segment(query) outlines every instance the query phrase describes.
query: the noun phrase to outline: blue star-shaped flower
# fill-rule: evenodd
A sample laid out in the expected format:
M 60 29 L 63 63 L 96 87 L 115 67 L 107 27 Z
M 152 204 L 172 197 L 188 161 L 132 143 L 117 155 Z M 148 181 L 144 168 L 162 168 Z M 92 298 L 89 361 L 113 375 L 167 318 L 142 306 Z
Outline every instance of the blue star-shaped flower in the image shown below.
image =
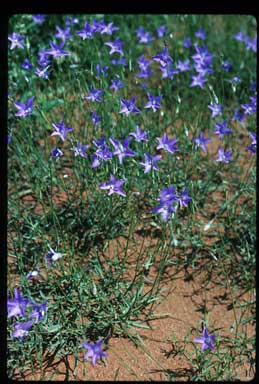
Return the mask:
M 32 302 L 28 299 L 23 297 L 18 288 L 14 288 L 14 298 L 12 299 L 8 299 L 7 303 L 8 313 L 8 318 L 19 315 L 23 317 L 25 317 L 25 312 L 27 308 L 27 306 Z
M 216 336 L 217 335 L 209 334 L 207 329 L 205 326 L 203 330 L 203 335 L 202 337 L 198 337 L 194 339 L 194 341 L 202 344 L 201 347 L 201 352 L 203 352 L 208 348 L 212 350 L 216 349 L 215 348 L 214 344 L 213 346 L 213 341 L 215 340 Z
M 102 349 L 103 340 L 99 340 L 95 343 L 91 343 L 85 342 L 83 344 L 84 348 L 88 349 L 88 352 L 84 355 L 84 359 L 92 358 L 92 363 L 95 367 L 96 364 L 98 359 L 107 357 L 107 355 Z
M 121 105 L 124 107 L 118 112 L 121 113 L 125 113 L 127 117 L 130 113 L 140 113 L 141 111 L 137 108 L 135 104 L 136 98 L 137 97 L 132 97 L 129 101 L 124 99 L 121 99 Z
M 222 123 L 216 123 L 215 125 L 216 129 L 212 132 L 215 134 L 219 134 L 218 135 L 221 141 L 225 134 L 231 134 L 234 132 L 231 129 L 227 127 L 227 122 L 226 120 Z
M 8 36 L 8 40 L 11 41 L 11 45 L 10 49 L 12 50 L 17 47 L 21 48 L 23 49 L 24 47 L 21 41 L 24 40 L 25 36 L 17 34 L 18 33 L 14 32 L 12 34 Z
M 33 110 L 33 104 L 34 96 L 27 100 L 25 104 L 23 103 L 18 102 L 14 102 L 14 106 L 18 109 L 18 112 L 14 115 L 17 116 L 24 118 L 27 116 L 32 114 Z
M 160 171 L 156 164 L 162 157 L 161 155 L 157 155 L 153 156 L 149 154 L 145 153 L 144 152 L 145 162 L 139 162 L 139 164 L 145 166 L 144 173 L 148 173 L 152 170 Z
M 159 145 L 155 148 L 159 149 L 163 149 L 167 151 L 168 152 L 173 153 L 178 150 L 177 149 L 176 142 L 179 140 L 175 139 L 169 139 L 167 134 L 165 133 L 162 138 L 157 138 Z
M 153 112 L 154 112 L 159 108 L 161 108 L 160 100 L 161 100 L 163 96 L 162 95 L 158 96 L 152 96 L 152 94 L 148 93 L 147 94 L 149 100 L 148 103 L 143 107 L 146 108 L 152 108 Z
M 64 44 L 63 40 L 59 45 L 52 42 L 50 42 L 51 49 L 45 51 L 45 54 L 50 55 L 51 55 L 55 58 L 59 58 L 64 56 L 68 56 L 71 54 L 63 49 Z
M 122 164 L 124 159 L 126 156 L 133 157 L 135 156 L 135 152 L 129 148 L 129 144 L 132 139 L 131 137 L 127 137 L 121 142 L 117 141 L 116 139 L 112 138 L 109 139 L 113 146 L 114 146 L 115 150 L 113 153 L 113 155 L 117 155 L 119 159 L 120 164 Z
M 76 32 L 76 34 L 80 36 L 83 40 L 88 39 L 92 39 L 95 31 L 93 27 L 94 26 L 89 25 L 88 22 L 85 22 L 84 27 L 83 29 Z
M 66 139 L 66 137 L 68 133 L 74 130 L 74 129 L 69 127 L 65 127 L 64 120 L 63 120 L 58 124 L 53 124 L 51 125 L 55 128 L 55 132 L 52 133 L 51 136 L 55 136 L 56 135 L 60 136 L 60 137 L 64 142 Z
M 139 126 L 136 126 L 136 131 L 134 132 L 129 133 L 129 135 L 134 137 L 137 142 L 146 141 L 148 141 L 147 134 L 148 134 L 146 131 L 142 131 Z
M 123 57 L 124 53 L 122 49 L 123 44 L 124 46 L 124 42 L 123 42 L 118 38 L 116 38 L 114 42 L 109 42 L 103 43 L 106 45 L 110 47 L 111 49 L 109 53 L 110 55 L 117 52 L 121 55 L 122 55 Z
M 115 193 L 120 195 L 124 197 L 126 196 L 126 193 L 122 190 L 121 186 L 124 184 L 124 180 L 120 179 L 116 179 L 114 175 L 110 174 L 110 181 L 99 184 L 99 188 L 105 190 L 109 190 L 108 195 L 114 194 Z
M 204 152 L 207 152 L 207 148 L 206 145 L 212 140 L 209 138 L 204 138 L 204 133 L 202 132 L 200 133 L 198 138 L 194 138 L 193 141 L 196 145 L 196 147 L 201 147 Z
M 215 160 L 218 162 L 228 163 L 232 160 L 232 156 L 231 158 L 233 152 L 232 150 L 224 151 L 220 146 L 218 149 L 218 158 Z
M 83 97 L 85 98 L 83 99 L 87 99 L 90 100 L 94 102 L 100 102 L 102 101 L 101 98 L 104 92 L 103 90 L 94 89 L 93 86 L 90 86 L 90 91 L 88 95 Z

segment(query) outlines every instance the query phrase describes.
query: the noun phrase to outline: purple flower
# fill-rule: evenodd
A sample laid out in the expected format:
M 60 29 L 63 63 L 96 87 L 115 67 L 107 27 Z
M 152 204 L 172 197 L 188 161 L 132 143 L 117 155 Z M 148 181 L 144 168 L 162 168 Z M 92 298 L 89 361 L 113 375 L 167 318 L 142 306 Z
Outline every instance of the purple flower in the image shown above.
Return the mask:
M 187 207 L 190 200 L 191 201 L 192 199 L 188 194 L 187 188 L 185 187 L 182 192 L 178 197 L 179 198 L 177 198 L 180 204 L 180 207 L 184 207 L 183 206 Z
M 27 274 L 27 278 L 30 280 L 31 280 L 35 277 L 39 275 L 39 271 L 38 270 L 34 270 L 32 271 Z
M 118 112 L 121 113 L 125 113 L 127 117 L 131 112 L 134 113 L 140 113 L 140 110 L 136 107 L 135 103 L 136 99 L 136 97 L 133 97 L 128 101 L 124 99 L 121 99 L 120 101 L 123 108 Z
M 223 109 L 223 105 L 222 105 L 215 103 L 214 104 L 208 105 L 208 107 L 212 112 L 212 117 L 215 117 L 222 114 Z
M 78 139 L 77 146 L 70 149 L 74 151 L 74 153 L 75 157 L 80 156 L 86 158 L 87 156 L 85 152 L 89 147 L 89 145 L 82 145 Z
M 145 31 L 143 27 L 139 27 L 137 31 L 137 36 L 139 39 L 139 43 L 142 43 L 147 44 L 155 39 L 151 36 L 150 33 L 151 32 Z
M 186 61 L 181 61 L 179 60 L 177 64 L 176 68 L 181 72 L 187 71 L 191 69 L 190 66 L 190 60 L 187 59 Z
M 50 252 L 45 256 L 47 257 L 45 257 L 48 262 L 52 265 L 59 259 L 62 258 L 63 254 L 59 252 L 55 252 L 52 248 L 50 248 Z
M 34 22 L 38 24 L 42 24 L 45 20 L 46 16 L 45 14 L 34 14 L 36 15 L 32 15 L 32 18 Z
M 146 60 L 144 56 L 145 55 L 141 55 L 138 60 L 137 62 L 139 66 L 140 70 L 140 71 L 136 76 L 136 77 L 143 78 L 147 79 L 153 72 L 153 70 L 149 69 L 148 68 L 152 62 L 150 60 Z
M 124 53 L 122 49 L 123 44 L 124 46 L 124 42 L 123 42 L 118 38 L 116 38 L 114 42 L 109 42 L 103 43 L 106 45 L 110 47 L 111 49 L 109 53 L 110 55 L 117 52 L 121 55 L 122 55 L 123 57 Z
M 213 56 L 212 54 L 208 52 L 207 46 L 201 47 L 200 47 L 196 44 L 195 43 L 195 48 L 196 52 L 192 57 L 194 61 L 194 67 L 197 72 L 201 75 L 203 76 L 207 74 L 210 74 L 214 72 L 212 68 L 211 68 Z
M 251 102 L 246 104 L 241 104 L 241 108 L 244 110 L 244 114 L 247 115 L 251 115 L 255 113 L 256 113 L 257 109 L 257 101 L 255 96 L 250 96 L 250 98 Z
M 167 47 L 165 47 L 159 54 L 152 57 L 153 60 L 159 62 L 162 67 L 166 67 L 168 64 L 172 63 L 173 60 L 169 54 Z
M 18 109 L 18 112 L 14 115 L 17 116 L 24 118 L 27 116 L 32 114 L 33 110 L 33 105 L 34 95 L 27 100 L 25 104 L 23 103 L 18 102 L 14 102 L 14 106 Z
M 124 180 L 120 179 L 116 180 L 117 179 L 113 176 L 115 175 L 110 174 L 110 181 L 108 182 L 104 182 L 100 184 L 99 183 L 99 188 L 105 190 L 109 190 L 108 195 L 110 195 L 114 193 L 116 193 L 124 197 L 126 197 L 126 193 L 121 189 L 121 187 L 124 183 Z
M 232 83 L 233 84 L 239 84 L 241 81 L 240 77 L 234 76 L 236 77 L 234 77 L 230 80 Z
M 74 17 L 70 17 L 68 16 L 67 15 L 66 20 L 65 22 L 66 26 L 70 26 L 75 25 L 79 23 L 78 19 Z
M 250 145 L 246 148 L 247 151 L 251 151 L 254 154 L 256 154 L 257 144 L 257 134 L 255 133 L 249 133 L 249 135 L 252 141 Z
M 206 148 L 207 143 L 208 143 L 212 140 L 209 138 L 204 138 L 204 133 L 202 132 L 200 133 L 198 138 L 194 138 L 193 141 L 196 145 L 196 147 L 201 147 L 201 149 L 205 152 L 207 152 L 207 146 Z
M 7 303 L 8 313 L 8 318 L 19 315 L 23 317 L 25 317 L 25 313 L 27 306 L 31 303 L 29 299 L 23 297 L 18 288 L 14 288 L 14 298 L 12 299 L 8 299 Z
M 59 45 L 55 44 L 52 42 L 50 42 L 51 49 L 45 51 L 45 54 L 50 55 L 51 55 L 55 58 L 59 58 L 65 56 L 69 56 L 70 54 L 70 53 L 62 49 L 64 46 L 64 42 L 62 41 Z
M 203 89 L 204 89 L 204 83 L 208 81 L 207 80 L 203 75 L 199 73 L 197 76 L 193 75 L 191 76 L 192 78 L 192 84 L 191 82 L 190 87 L 193 87 L 198 86 Z
M 90 86 L 90 91 L 88 95 L 83 97 L 85 98 L 83 99 L 87 99 L 90 100 L 94 102 L 96 101 L 97 102 L 102 102 L 101 97 L 104 92 L 103 90 L 94 89 L 93 86 Z
M 159 108 L 161 108 L 160 100 L 161 100 L 163 96 L 161 95 L 156 97 L 151 95 L 148 91 L 147 95 L 149 100 L 147 104 L 143 107 L 146 108 L 152 108 L 153 112 L 154 112 Z
M 32 311 L 29 315 L 30 318 L 35 318 L 35 323 L 39 322 L 45 315 L 47 310 L 47 302 L 43 302 L 45 303 L 39 304 L 33 303 L 32 306 Z
M 136 131 L 134 132 L 129 133 L 129 135 L 133 136 L 137 142 L 146 141 L 148 141 L 147 137 L 147 133 L 146 131 L 142 131 L 138 125 L 136 127 Z
M 117 30 L 119 30 L 119 28 L 115 26 L 113 26 L 113 22 L 112 22 L 107 25 L 106 25 L 103 23 L 100 33 L 103 34 L 113 35 L 112 34 L 113 32 Z
M 58 148 L 54 148 L 51 152 L 51 156 L 54 157 L 59 157 L 63 156 L 63 152 L 59 149 Z
M 39 58 L 38 63 L 39 65 L 44 67 L 48 66 L 51 62 L 48 58 L 47 50 L 42 50 L 38 52 Z
M 188 49 L 192 46 L 191 39 L 189 37 L 185 37 L 187 38 L 184 38 L 183 42 L 183 46 Z
M 159 205 L 151 210 L 155 213 L 160 213 L 163 221 L 167 221 L 172 214 L 176 212 L 176 207 L 175 203 L 177 203 L 178 199 L 178 198 L 175 193 L 175 189 L 173 185 L 170 186 L 161 190 L 160 193 L 158 200 L 159 201 Z
M 162 138 L 157 138 L 159 145 L 155 148 L 159 149 L 163 149 L 168 152 L 173 153 L 178 150 L 177 149 L 176 142 L 179 140 L 175 139 L 169 139 L 167 134 L 165 133 Z
M 257 36 L 255 35 L 253 39 L 251 39 L 247 37 L 246 42 L 245 40 L 246 46 L 246 50 L 250 50 L 251 48 L 256 54 L 257 50 Z
M 7 139 L 7 145 L 9 145 L 11 141 L 12 137 L 12 134 L 10 134 L 12 133 L 8 134 Z
M 250 139 L 251 137 L 252 143 L 250 143 L 256 145 L 257 143 L 257 134 L 255 133 L 249 133 Z
M 92 167 L 94 168 L 98 167 L 101 163 L 101 161 L 107 161 L 111 159 L 113 155 L 109 148 L 105 142 L 105 137 L 102 137 L 99 141 L 93 140 L 93 144 L 97 147 L 97 149 L 94 155 L 91 156 L 92 162 L 93 160 Z
M 255 79 L 254 82 L 253 80 L 249 89 L 254 92 L 258 91 L 257 90 L 257 83 Z
M 207 45 L 203 47 L 201 47 L 197 44 L 195 44 L 195 48 L 196 52 L 192 57 L 196 64 L 200 63 L 208 65 L 211 65 L 213 57 L 213 54 L 210 53 L 209 54 Z
M 205 40 L 206 36 L 205 30 L 201 28 L 195 33 L 195 35 L 196 37 L 202 40 Z
M 147 84 L 145 82 L 141 82 L 140 84 L 139 82 L 139 87 L 140 85 L 143 89 L 147 90 Z
M 12 34 L 8 36 L 8 40 L 11 41 L 11 45 L 10 49 L 12 50 L 17 47 L 19 47 L 23 49 L 24 47 L 22 43 L 21 44 L 22 39 L 23 41 L 25 37 L 24 35 L 20 35 L 15 32 L 12 33 Z
M 136 76 L 136 77 L 141 78 L 147 79 L 153 74 L 153 70 L 151 69 L 142 69 Z
M 216 161 L 221 162 L 228 163 L 232 160 L 231 156 L 233 152 L 232 150 L 229 150 L 225 152 L 224 151 L 220 146 L 218 149 L 218 159 L 217 157 Z
M 214 71 L 211 67 L 211 66 L 203 62 L 195 62 L 194 65 L 195 70 L 201 75 L 204 76 L 208 74 L 210 74 L 214 73 Z
M 21 340 L 19 341 L 23 341 L 24 337 L 26 337 L 29 333 L 29 331 L 32 326 L 34 322 L 33 320 L 28 320 L 30 321 L 22 322 L 24 323 L 16 322 L 14 325 L 15 330 L 14 331 L 12 335 L 12 338 L 18 337 Z
M 64 122 L 64 120 L 63 120 L 58 124 L 54 124 L 53 122 L 52 126 L 55 128 L 55 132 L 52 133 L 51 136 L 55 136 L 56 135 L 60 136 L 60 137 L 64 142 L 66 139 L 66 137 L 68 133 L 74 130 L 74 129 L 69 127 L 65 127 Z
M 101 121 L 101 117 L 97 115 L 97 114 L 94 110 L 92 113 L 92 121 L 94 125 L 98 125 Z
M 176 208 L 172 205 L 167 203 L 168 202 L 162 203 L 161 201 L 158 206 L 152 209 L 152 212 L 156 213 L 160 213 L 163 221 L 168 221 L 169 217 L 174 213 L 176 212 Z
M 96 74 L 99 78 L 101 74 L 102 75 L 105 77 L 107 76 L 107 72 L 109 68 L 108 66 L 101 66 L 98 62 L 96 65 Z
M 214 344 L 213 346 L 213 341 L 215 340 L 216 336 L 217 335 L 209 334 L 207 329 L 205 326 L 203 330 L 203 335 L 202 337 L 198 337 L 194 339 L 194 341 L 202 344 L 201 348 L 201 352 L 203 352 L 208 348 L 212 350 L 216 349 L 215 348 Z
M 113 146 L 114 146 L 115 150 L 113 153 L 113 155 L 118 155 L 119 160 L 120 164 L 122 164 L 124 159 L 126 156 L 133 157 L 134 157 L 136 153 L 129 148 L 129 144 L 132 139 L 131 137 L 127 137 L 121 142 L 118 141 L 113 138 L 111 138 L 109 139 Z
M 226 61 L 225 60 L 222 64 L 222 66 L 221 66 L 224 71 L 229 72 L 230 69 L 232 65 L 230 62 Z
M 91 155 L 92 163 L 92 168 L 94 168 L 98 167 L 101 163 L 103 161 L 107 161 L 111 159 L 112 157 L 112 153 L 107 145 L 106 144 L 101 148 L 100 148 L 96 151 L 94 155 Z
M 237 121 L 241 123 L 241 125 L 245 117 L 244 115 L 240 113 L 239 109 L 237 109 L 239 108 L 235 109 L 233 117 L 230 119 L 233 121 Z
M 166 67 L 160 66 L 160 69 L 162 73 L 162 79 L 165 78 L 170 78 L 172 81 L 174 77 L 174 75 L 179 73 L 179 70 L 175 68 L 173 68 L 171 63 L 169 63 Z
M 139 164 L 145 166 L 144 173 L 148 173 L 152 170 L 160 171 L 159 170 L 159 169 L 156 165 L 156 164 L 162 157 L 161 155 L 157 155 L 153 156 L 149 154 L 145 153 L 144 152 L 145 162 L 139 162 Z
M 146 60 L 144 55 L 142 55 L 138 58 L 137 62 L 139 66 L 139 67 L 141 70 L 145 70 L 151 65 L 152 61 L 150 60 Z
M 92 22 L 92 26 L 94 33 L 101 33 L 101 32 L 105 26 L 104 20 L 102 18 L 101 20 L 97 21 L 99 20 L 93 20 Z
M 48 70 L 49 66 L 41 68 L 36 68 L 35 73 L 39 78 L 48 79 L 49 75 L 49 74 Z
M 25 59 L 21 67 L 24 69 L 29 70 L 32 68 L 33 68 L 33 66 L 30 62 L 28 58 L 25 58 Z
M 226 134 L 231 134 L 234 132 L 229 128 L 227 126 L 227 122 L 226 120 L 222 123 L 216 123 L 215 125 L 216 129 L 212 132 L 215 134 L 217 134 L 219 135 L 219 139 L 222 140 L 223 136 Z
M 233 38 L 239 41 L 245 42 L 247 37 L 241 30 L 240 32 L 238 32 L 235 36 L 234 34 Z
M 166 25 L 162 25 L 155 30 L 157 30 L 157 34 L 159 38 L 162 38 L 166 32 L 167 28 L 166 29 Z
M 170 186 L 165 188 L 160 191 L 160 193 L 158 201 L 163 202 L 161 203 L 166 203 L 171 204 L 179 200 L 175 193 L 175 189 L 173 185 Z
M 56 26 L 57 32 L 54 36 L 57 38 L 63 39 L 61 40 L 64 42 L 68 39 L 72 38 L 72 36 L 70 32 L 70 27 L 68 27 L 64 29 L 63 29 L 58 26 Z
M 118 79 L 113 79 L 111 84 L 110 89 L 112 89 L 116 92 L 117 91 L 125 85 L 121 80 L 117 78 Z
M 112 59 L 111 62 L 113 65 L 118 65 L 127 66 L 127 64 L 128 64 L 126 59 L 124 58 L 118 57 L 120 58 L 114 59 Z
M 93 27 L 88 24 L 88 22 L 85 22 L 84 27 L 83 29 L 76 32 L 76 34 L 80 36 L 83 40 L 88 39 L 92 39 L 95 31 Z
M 84 359 L 92 358 L 92 364 L 95 366 L 98 359 L 107 357 L 107 354 L 102 350 L 102 346 L 103 340 L 99 340 L 95 343 L 91 343 L 85 342 L 81 345 L 85 346 L 83 347 L 89 350 L 88 351 L 84 356 Z
M 97 149 L 101 148 L 105 145 L 106 137 L 104 136 L 102 137 L 98 140 L 93 140 L 93 144 L 97 147 Z

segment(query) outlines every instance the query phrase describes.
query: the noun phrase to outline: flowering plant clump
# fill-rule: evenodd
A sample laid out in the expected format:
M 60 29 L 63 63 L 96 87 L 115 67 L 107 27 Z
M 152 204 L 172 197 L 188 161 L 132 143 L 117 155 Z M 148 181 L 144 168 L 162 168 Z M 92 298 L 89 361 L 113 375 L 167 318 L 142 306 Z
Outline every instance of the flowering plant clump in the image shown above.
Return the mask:
M 159 205 L 151 210 L 155 213 L 160 213 L 163 221 L 167 221 L 170 218 L 171 214 L 176 213 L 178 204 L 178 202 L 181 208 L 184 206 L 187 207 L 189 203 L 192 199 L 188 194 L 187 188 L 185 187 L 180 195 L 175 194 L 175 188 L 172 184 L 170 187 L 162 189 L 160 192 L 159 198 L 157 200 L 159 201 Z
M 255 319 L 256 169 L 257 138 L 256 134 L 257 84 L 256 80 L 257 48 L 256 20 L 250 15 L 120 14 L 18 14 L 8 19 L 8 94 L 7 132 L 5 136 L 8 154 L 7 308 L 7 362 L 8 378 L 20 380 L 61 380 L 59 365 L 65 362 L 66 380 L 157 380 L 157 373 L 143 365 L 147 358 L 159 367 L 162 381 L 248 381 L 253 376 L 255 343 L 254 326 Z M 196 320 L 208 325 L 208 319 L 216 331 L 212 335 L 204 325 L 202 335 L 190 336 L 197 327 Z M 178 355 L 173 370 L 167 370 L 163 354 L 168 358 Z M 160 354 L 156 354 L 148 342 L 151 327 Z M 159 341 L 167 341 L 167 348 L 172 338 L 172 352 L 159 347 Z M 183 335 L 172 333 L 180 319 Z M 173 308 L 173 316 L 162 311 L 161 301 L 168 308 Z M 178 360 L 188 368 L 179 370 Z M 168 315 L 172 326 L 167 326 Z
M 48 303 L 46 302 L 39 304 L 35 303 L 31 300 L 23 297 L 18 288 L 14 288 L 14 299 L 8 299 L 7 304 L 8 314 L 8 318 L 20 316 L 23 319 L 30 318 L 34 318 L 33 320 L 29 320 L 21 322 L 17 321 L 13 324 L 14 331 L 12 334 L 12 338 L 19 338 L 22 342 L 26 336 L 28 336 L 30 330 L 32 326 L 40 320 L 43 319 L 46 313 Z

